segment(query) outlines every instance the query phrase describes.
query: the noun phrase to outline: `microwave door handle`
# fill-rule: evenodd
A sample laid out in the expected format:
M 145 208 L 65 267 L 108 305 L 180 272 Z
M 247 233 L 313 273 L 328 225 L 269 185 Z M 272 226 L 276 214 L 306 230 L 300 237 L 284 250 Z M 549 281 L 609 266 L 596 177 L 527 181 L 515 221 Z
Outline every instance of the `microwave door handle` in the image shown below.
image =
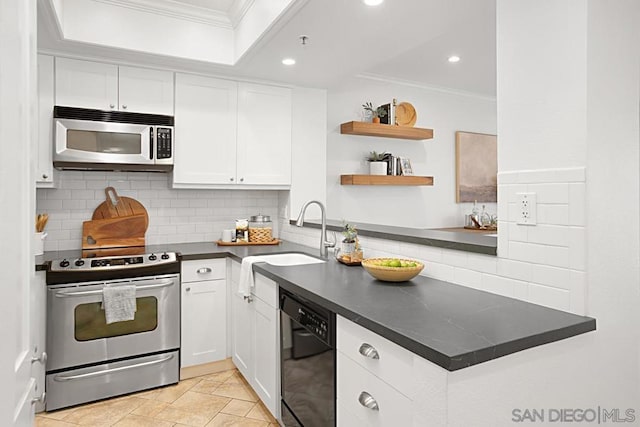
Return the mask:
M 150 134 L 149 140 L 150 144 L 149 145 L 150 152 L 149 153 L 149 159 L 153 161 L 154 159 L 155 148 L 154 145 L 154 131 L 155 127 L 151 126 L 149 129 L 149 136 Z
M 82 296 L 101 295 L 103 290 L 92 290 L 90 291 L 79 291 L 69 292 L 59 291 L 55 293 L 55 297 L 62 298 Z M 174 284 L 174 280 L 170 280 L 166 281 L 161 281 L 154 284 L 148 285 L 144 285 L 136 286 L 136 291 L 141 290 L 156 289 L 170 286 Z

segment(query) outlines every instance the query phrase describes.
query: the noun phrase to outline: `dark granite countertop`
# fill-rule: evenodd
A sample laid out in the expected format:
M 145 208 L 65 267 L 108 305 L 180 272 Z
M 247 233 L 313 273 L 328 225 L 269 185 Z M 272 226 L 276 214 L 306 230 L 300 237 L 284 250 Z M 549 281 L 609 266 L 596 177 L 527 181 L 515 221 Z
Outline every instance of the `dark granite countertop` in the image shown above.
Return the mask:
M 287 267 L 278 267 L 263 263 L 254 263 L 254 269 L 277 282 L 284 288 L 321 305 L 450 371 L 460 369 L 533 347 L 595 330 L 596 319 L 576 315 L 513 299 L 421 276 L 405 283 L 395 284 L 375 280 L 360 267 L 348 267 L 329 259 L 326 263 Z M 318 257 L 318 249 L 287 242 L 275 246 L 218 246 L 214 243 L 189 243 L 146 246 L 145 252 L 171 251 L 180 253 L 183 260 L 191 260 L 230 257 L 238 261 L 247 256 L 289 252 L 301 252 Z M 46 262 L 56 259 L 80 257 L 81 250 L 73 251 L 47 252 L 37 258 L 39 265 L 46 268 Z
M 497 255 L 497 237 L 488 234 L 495 234 L 495 231 L 487 231 L 486 234 L 440 229 L 422 229 L 355 222 L 359 235 L 437 247 L 491 255 Z M 327 230 L 342 231 L 343 227 L 342 221 L 332 220 L 327 220 Z M 303 227 L 320 228 L 322 224 L 317 220 L 305 220 Z M 295 220 L 290 220 L 290 224 L 295 224 Z

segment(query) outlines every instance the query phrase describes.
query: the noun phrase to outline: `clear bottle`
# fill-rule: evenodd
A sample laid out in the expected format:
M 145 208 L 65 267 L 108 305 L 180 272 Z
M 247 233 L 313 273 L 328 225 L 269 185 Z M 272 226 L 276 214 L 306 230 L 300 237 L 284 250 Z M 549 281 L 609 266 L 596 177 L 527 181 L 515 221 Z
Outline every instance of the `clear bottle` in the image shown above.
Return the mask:
M 480 224 L 480 214 L 477 205 L 477 201 L 474 201 L 474 203 L 472 211 L 470 217 L 470 222 L 469 226 L 474 227 L 478 227 L 478 224 Z
M 482 213 L 481 211 L 479 222 L 482 227 L 489 227 L 491 224 L 491 217 L 486 210 L 486 206 L 482 204 Z

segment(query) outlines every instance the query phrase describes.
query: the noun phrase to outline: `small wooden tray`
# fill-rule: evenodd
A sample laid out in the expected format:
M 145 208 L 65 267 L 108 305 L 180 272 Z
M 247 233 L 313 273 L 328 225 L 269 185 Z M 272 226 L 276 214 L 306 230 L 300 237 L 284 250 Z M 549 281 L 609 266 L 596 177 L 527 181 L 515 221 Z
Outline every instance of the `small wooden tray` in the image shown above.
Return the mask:
M 350 262 L 344 261 L 341 257 L 337 257 L 336 260 L 341 263 L 348 266 L 359 266 L 361 265 L 361 261 L 356 261 Z
M 218 246 L 247 246 L 268 245 L 277 245 L 281 243 L 281 240 L 277 239 L 275 239 L 272 241 L 267 243 L 259 242 L 224 242 L 220 240 L 216 242 Z
M 490 227 L 492 226 L 484 227 L 480 227 L 480 228 L 472 226 L 464 226 L 464 229 L 474 230 L 481 231 L 497 231 L 497 227 Z

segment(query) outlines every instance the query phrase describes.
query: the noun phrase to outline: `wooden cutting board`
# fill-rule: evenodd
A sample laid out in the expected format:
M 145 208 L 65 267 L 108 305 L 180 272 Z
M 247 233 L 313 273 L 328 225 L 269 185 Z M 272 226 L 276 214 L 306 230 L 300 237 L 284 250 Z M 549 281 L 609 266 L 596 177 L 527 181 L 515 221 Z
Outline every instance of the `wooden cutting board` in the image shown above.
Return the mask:
M 147 216 L 140 214 L 130 216 L 105 219 L 100 219 L 83 222 L 82 250 L 92 249 L 138 246 L 145 246 L 145 235 L 147 227 Z
M 106 187 L 105 192 L 106 200 L 99 205 L 94 211 L 92 218 L 93 220 L 106 219 L 131 216 L 134 215 L 144 215 L 145 219 L 145 232 L 148 226 L 148 214 L 145 207 L 138 201 L 132 198 L 119 196 L 113 187 Z

